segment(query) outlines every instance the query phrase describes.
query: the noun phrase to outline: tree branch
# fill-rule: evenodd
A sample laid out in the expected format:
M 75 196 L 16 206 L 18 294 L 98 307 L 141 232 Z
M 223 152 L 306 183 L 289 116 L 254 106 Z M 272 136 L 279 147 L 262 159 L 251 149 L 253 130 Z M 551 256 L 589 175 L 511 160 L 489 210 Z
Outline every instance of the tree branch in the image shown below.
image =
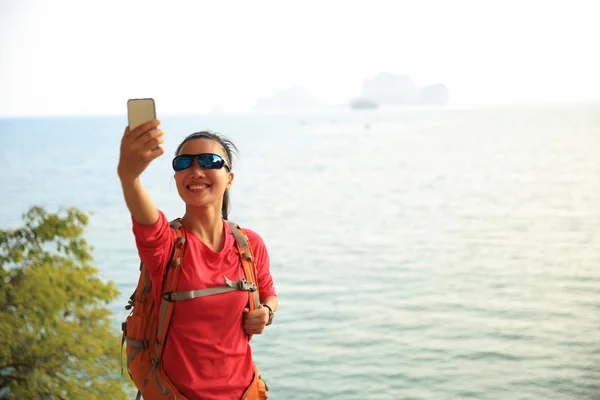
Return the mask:
M 12 375 L 5 375 L 2 377 L 6 378 L 11 379 L 18 382 L 27 382 L 27 379 L 25 378 L 19 377 Z
M 14 364 L 3 365 L 5 366 L 0 366 L 0 370 L 4 370 L 10 368 L 18 369 L 20 367 L 32 367 L 32 364 L 24 363 L 12 363 Z

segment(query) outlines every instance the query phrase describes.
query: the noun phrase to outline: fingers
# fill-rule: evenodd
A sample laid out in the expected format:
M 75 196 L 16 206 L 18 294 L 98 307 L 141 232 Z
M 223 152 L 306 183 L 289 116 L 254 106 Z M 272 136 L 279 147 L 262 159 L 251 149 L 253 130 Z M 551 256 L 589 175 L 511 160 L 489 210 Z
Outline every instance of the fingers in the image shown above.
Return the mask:
M 153 129 L 144 132 L 138 136 L 134 136 L 137 129 L 130 133 L 127 128 L 126 128 L 122 143 L 124 146 L 132 151 L 139 151 L 137 150 L 147 151 L 154 150 L 162 144 L 164 143 L 164 131 L 161 129 Z
M 149 131 L 155 129 L 160 125 L 160 121 L 158 120 L 152 120 L 140 125 L 134 129 L 130 131 L 128 127 L 127 128 L 126 132 L 130 132 L 128 134 L 134 137 L 139 137 L 143 135 Z
M 259 334 L 263 332 L 268 321 L 268 311 L 265 312 L 265 309 L 261 308 L 250 311 L 246 307 L 243 312 L 244 312 L 244 330 L 249 334 Z
M 253 320 L 255 319 L 268 321 L 268 311 L 265 312 L 265 309 L 261 308 L 251 311 L 250 312 L 248 308 L 245 308 L 244 311 L 245 315 L 248 320 Z
M 248 334 L 260 334 L 265 330 L 265 326 L 267 325 L 261 325 L 249 326 L 245 325 L 244 327 L 244 331 Z
M 143 124 L 132 130 L 126 127 L 121 142 L 118 173 L 122 180 L 130 180 L 136 178 L 145 170 L 149 163 L 163 154 L 165 149 L 160 145 L 164 143 L 164 131 L 157 128 L 160 123 L 157 119 Z
M 160 146 L 159 146 L 151 150 L 150 151 L 148 157 L 148 161 L 151 161 L 157 158 L 163 154 L 164 154 L 164 148 Z
M 164 131 L 161 129 L 154 129 L 147 132 L 140 137 L 140 140 L 144 140 L 143 148 L 147 150 L 154 149 L 160 145 L 164 143 Z

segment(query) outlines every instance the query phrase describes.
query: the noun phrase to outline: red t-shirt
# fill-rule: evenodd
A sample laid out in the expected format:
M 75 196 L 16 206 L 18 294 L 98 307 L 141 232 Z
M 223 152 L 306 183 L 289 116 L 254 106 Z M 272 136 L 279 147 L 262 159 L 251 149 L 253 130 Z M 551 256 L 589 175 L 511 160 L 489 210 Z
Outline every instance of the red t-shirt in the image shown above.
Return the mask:
M 246 334 L 243 329 L 243 310 L 248 301 L 248 292 L 241 291 L 232 292 L 176 302 L 163 356 L 164 369 L 167 375 L 182 394 L 191 400 L 238 400 L 253 378 L 253 364 L 251 348 Z M 208 248 L 196 235 L 186 228 L 186 242 L 178 291 L 196 290 L 224 285 L 224 276 L 235 281 L 245 278 L 234 236 L 224 219 L 225 241 L 223 250 L 217 253 Z M 174 234 L 165 215 L 159 211 L 159 219 L 155 225 L 142 225 L 133 220 L 133 229 L 139 254 L 151 277 L 156 301 L 160 302 L 160 289 L 166 263 L 171 254 Z M 244 228 L 254 252 L 261 303 L 266 296 L 276 296 L 270 271 L 269 255 L 262 239 L 257 233 Z

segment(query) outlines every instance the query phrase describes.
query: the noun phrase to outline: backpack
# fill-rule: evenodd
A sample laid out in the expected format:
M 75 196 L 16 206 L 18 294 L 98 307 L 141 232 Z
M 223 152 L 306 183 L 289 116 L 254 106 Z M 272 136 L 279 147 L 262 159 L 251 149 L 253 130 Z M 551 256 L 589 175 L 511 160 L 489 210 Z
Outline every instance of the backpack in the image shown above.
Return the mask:
M 239 225 L 231 221 L 227 222 L 236 239 L 236 243 L 245 277 L 240 281 L 232 281 L 225 277 L 223 286 L 192 291 L 176 292 L 182 267 L 182 259 L 186 241 L 185 232 L 179 218 L 169 223 L 174 232 L 174 242 L 163 280 L 158 318 L 156 318 L 155 303 L 150 277 L 142 261 L 140 264 L 140 274 L 137 286 L 124 309 L 131 311 L 122 325 L 121 353 L 124 344 L 126 345 L 127 363 L 127 370 L 138 390 L 136 399 L 138 400 L 143 396 L 145 400 L 166 399 L 186 400 L 185 398 L 170 381 L 163 369 L 162 356 L 166 342 L 173 309 L 177 301 L 184 301 L 206 296 L 238 290 L 247 291 L 249 298 L 248 309 L 253 310 L 260 307 L 259 294 L 253 253 L 247 235 Z M 242 397 L 245 400 L 267 400 L 267 387 L 254 364 L 254 379 Z

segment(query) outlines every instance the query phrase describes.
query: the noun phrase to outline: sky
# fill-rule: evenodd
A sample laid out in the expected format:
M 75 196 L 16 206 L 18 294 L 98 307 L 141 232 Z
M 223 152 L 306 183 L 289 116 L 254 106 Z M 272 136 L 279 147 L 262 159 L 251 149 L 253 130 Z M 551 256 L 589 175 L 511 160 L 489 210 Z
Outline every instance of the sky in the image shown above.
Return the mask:
M 600 26 L 596 17 L 600 6 L 590 1 L 479 1 L 443 0 L 385 1 L 369 0 L 237 1 L 67 0 L 0 0 L 0 117 L 48 115 L 123 115 L 129 98 L 153 97 L 161 114 L 205 113 L 219 107 L 226 112 L 245 112 L 251 110 L 257 99 L 293 87 L 301 87 L 326 104 L 342 104 L 360 94 L 362 80 L 383 71 L 409 76 L 417 86 L 444 82 L 450 90 L 450 105 L 473 105 L 600 100 Z

